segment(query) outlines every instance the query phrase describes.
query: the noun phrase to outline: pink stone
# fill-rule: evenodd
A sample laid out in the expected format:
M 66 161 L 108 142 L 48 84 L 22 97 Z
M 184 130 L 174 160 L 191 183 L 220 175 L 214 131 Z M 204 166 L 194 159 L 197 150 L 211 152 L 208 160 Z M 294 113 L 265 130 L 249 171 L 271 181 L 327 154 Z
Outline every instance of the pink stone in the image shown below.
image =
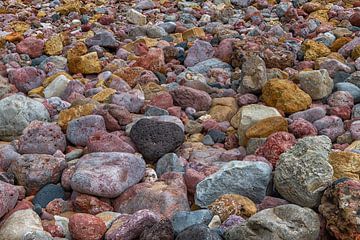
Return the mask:
M 29 37 L 27 38 L 26 38 L 22 41 L 16 45 L 16 49 L 18 53 L 24 54 L 28 54 L 31 58 L 36 58 L 41 56 L 44 48 L 44 44 L 45 44 L 43 40 L 35 38 L 36 37 Z

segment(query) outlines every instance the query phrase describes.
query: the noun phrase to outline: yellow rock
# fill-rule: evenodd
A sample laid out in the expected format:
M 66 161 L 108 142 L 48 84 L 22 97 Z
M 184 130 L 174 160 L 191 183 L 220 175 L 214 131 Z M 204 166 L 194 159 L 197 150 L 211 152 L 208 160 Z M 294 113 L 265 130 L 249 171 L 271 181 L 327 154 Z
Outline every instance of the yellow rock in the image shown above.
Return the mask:
M 189 41 L 191 39 L 198 38 L 202 38 L 206 36 L 204 30 L 202 28 L 198 27 L 193 27 L 195 28 L 192 28 L 188 30 L 183 33 L 182 32 L 182 36 L 185 41 Z
M 123 67 L 114 72 L 114 76 L 115 75 L 121 78 L 127 82 L 132 88 L 137 84 L 136 80 L 140 77 L 141 73 L 145 70 L 141 67 Z
M 265 104 L 269 106 L 274 107 L 286 113 L 292 113 L 304 110 L 308 108 L 311 105 L 312 101 L 311 97 L 297 86 L 296 84 L 288 80 L 278 79 L 274 79 L 267 81 L 262 90 L 262 95 L 261 97 Z
M 333 42 L 333 43 L 330 48 L 332 52 L 336 52 L 343 46 L 352 40 L 350 37 L 341 37 L 337 39 Z
M 345 151 L 360 150 L 360 140 L 357 140 L 353 142 L 345 149 Z
M 316 11 L 311 13 L 308 18 L 311 19 L 316 19 L 320 21 L 321 23 L 325 23 L 329 21 L 328 12 L 328 10 L 318 10 Z
M 10 23 L 10 27 L 16 32 L 23 34 L 25 32 L 29 29 L 30 29 L 30 25 L 24 22 L 20 21 L 14 21 Z
M 146 45 L 146 46 L 150 48 L 150 47 L 154 47 L 158 44 L 158 40 L 146 37 L 142 37 L 144 38 L 140 38 L 133 42 L 127 44 L 121 47 L 124 49 L 130 52 L 133 52 L 135 44 L 142 43 Z
M 63 45 L 61 36 L 57 34 L 48 39 L 45 43 L 45 53 L 51 56 L 58 55 L 60 55 L 61 54 L 63 49 Z
M 217 199 L 212 203 L 208 206 L 209 210 L 211 210 L 214 215 L 216 215 L 220 216 L 221 221 L 224 221 L 230 217 L 230 215 L 235 215 L 240 216 L 246 219 L 250 217 L 258 211 L 254 202 L 248 198 L 244 196 L 236 194 L 224 194 Z
M 332 152 L 329 156 L 329 162 L 332 166 L 334 170 L 334 175 L 332 176 L 336 179 L 344 177 L 360 180 L 360 154 L 345 151 L 343 152 Z
M 43 11 L 39 11 L 37 15 L 38 18 L 41 18 L 46 16 L 47 15 L 46 12 Z
M 301 47 L 305 48 L 305 54 L 304 59 L 307 61 L 313 61 L 321 57 L 325 57 L 331 53 L 330 49 L 325 45 L 322 43 L 317 42 L 313 40 L 306 40 L 303 44 L 303 46 Z
M 30 96 L 38 95 L 43 96 L 44 96 L 43 94 L 43 90 L 46 89 L 42 86 L 35 88 L 29 91 L 28 94 Z
M 203 134 L 199 133 L 195 133 L 197 134 L 193 134 L 189 137 L 188 141 L 193 142 L 202 142 L 204 137 Z
M 58 72 L 48 77 L 43 81 L 42 85 L 44 88 L 48 86 L 54 79 L 61 75 L 65 76 L 67 79 L 72 80 L 73 80 L 72 76 L 67 73 L 63 71 L 59 72 Z
M 182 33 L 174 33 L 176 34 L 171 34 L 171 38 L 172 36 L 174 40 L 174 43 L 180 43 L 184 41 Z
M 110 98 L 116 91 L 115 89 L 107 88 L 103 90 L 93 96 L 92 99 L 93 99 L 99 102 L 108 102 Z
M 263 138 L 267 137 L 273 133 L 281 131 L 288 131 L 288 123 L 286 119 L 280 116 L 274 116 L 276 117 L 271 117 L 261 120 L 253 125 L 246 131 L 245 135 L 248 139 L 251 138 Z
M 212 106 L 209 112 L 209 115 L 214 119 L 219 122 L 226 121 L 230 121 L 231 119 L 236 113 L 238 109 L 237 102 L 236 104 L 236 99 L 232 97 L 224 97 L 222 98 L 214 98 L 212 101 Z
M 355 60 L 360 57 L 360 45 L 358 45 L 352 50 L 351 54 L 351 58 Z
M 5 36 L 4 39 L 5 41 L 14 42 L 18 42 L 24 39 L 23 34 L 18 32 L 14 32 L 10 34 Z
M 73 1 L 69 1 L 66 3 L 57 7 L 55 10 L 57 12 L 61 14 L 66 15 L 70 13 L 71 12 L 80 12 L 81 5 L 82 5 L 81 1 L 77 0 L 71 0 Z
M 97 73 L 101 72 L 102 68 L 96 52 L 87 53 L 87 48 L 85 44 L 81 42 L 78 42 L 75 47 L 69 50 L 68 53 L 67 58 L 68 62 L 68 66 L 71 73 L 75 73 L 90 74 Z
M 82 105 L 78 105 L 61 111 L 59 115 L 58 122 L 59 126 L 63 129 L 66 129 L 67 127 L 68 122 L 69 122 L 74 119 L 78 118 L 82 116 L 90 115 L 96 107 L 96 105 L 94 104 L 89 103 Z
M 164 87 L 153 82 L 150 82 L 141 87 L 141 89 L 143 92 L 146 100 L 150 100 L 154 97 L 161 93 L 166 91 Z

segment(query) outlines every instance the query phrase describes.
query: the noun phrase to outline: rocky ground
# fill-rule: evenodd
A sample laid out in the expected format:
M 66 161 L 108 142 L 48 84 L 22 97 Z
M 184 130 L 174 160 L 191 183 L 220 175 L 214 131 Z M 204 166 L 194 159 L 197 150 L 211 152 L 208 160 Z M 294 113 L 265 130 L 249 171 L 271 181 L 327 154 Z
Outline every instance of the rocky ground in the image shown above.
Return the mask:
M 360 0 L 225 0 L 192 1 L 158 0 L 117 1 L 107 0 L 2 0 L 0 4 L 0 162 L 0 240 L 46 240 L 55 239 L 92 240 L 278 240 L 360 240 Z

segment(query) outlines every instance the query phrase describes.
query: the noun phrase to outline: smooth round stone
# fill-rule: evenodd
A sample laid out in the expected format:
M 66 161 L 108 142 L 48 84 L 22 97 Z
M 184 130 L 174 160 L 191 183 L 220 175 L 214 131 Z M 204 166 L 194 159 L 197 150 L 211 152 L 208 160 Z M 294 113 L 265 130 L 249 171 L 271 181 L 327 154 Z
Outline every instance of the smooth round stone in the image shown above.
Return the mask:
M 55 199 L 60 198 L 65 200 L 65 194 L 64 190 L 61 186 L 53 184 L 49 184 L 40 189 L 37 193 L 32 201 L 34 205 L 38 204 L 43 208 L 45 208 L 49 202 L 50 202 Z
M 341 82 L 343 83 L 339 83 L 335 84 L 335 91 L 346 91 L 350 93 L 353 96 L 355 104 L 360 102 L 360 88 L 359 88 L 355 85 L 351 83 L 345 82 Z

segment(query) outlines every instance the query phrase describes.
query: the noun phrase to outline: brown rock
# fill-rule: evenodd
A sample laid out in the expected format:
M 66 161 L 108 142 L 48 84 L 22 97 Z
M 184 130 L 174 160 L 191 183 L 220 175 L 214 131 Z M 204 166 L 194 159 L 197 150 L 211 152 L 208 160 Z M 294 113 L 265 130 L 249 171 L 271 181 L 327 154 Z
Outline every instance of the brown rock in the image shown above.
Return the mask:
M 113 211 L 113 208 L 109 203 L 102 201 L 98 198 L 94 196 L 74 192 L 75 197 L 74 195 L 73 204 L 74 208 L 77 212 L 88 213 L 94 215 L 95 215 L 102 212 L 109 211 Z
M 329 161 L 332 166 L 334 170 L 334 173 L 333 177 L 337 179 L 345 177 L 360 180 L 360 154 L 356 154 L 358 153 L 343 151 L 345 152 L 332 152 L 329 156 Z
M 69 218 L 69 230 L 73 239 L 76 240 L 100 240 L 107 230 L 104 222 L 99 218 L 89 214 L 82 213 L 78 213 L 73 215 Z
M 267 137 L 272 134 L 276 132 L 284 131 L 287 132 L 288 130 L 288 124 L 286 119 L 282 117 L 278 116 L 274 116 L 276 117 L 271 117 L 261 120 L 253 125 L 246 131 L 245 136 L 248 138 L 262 138 Z
M 230 121 L 231 119 L 236 113 L 238 109 L 237 103 L 235 98 L 231 97 L 225 97 L 221 98 L 214 98 L 212 101 L 212 106 L 209 112 L 210 116 L 214 119 L 219 122 L 226 121 Z
M 88 104 L 78 105 L 64 110 L 60 112 L 59 116 L 58 121 L 59 126 L 63 129 L 66 129 L 68 122 L 69 122 L 74 119 L 84 116 L 92 114 L 92 113 L 96 107 L 96 105 L 91 103 L 86 103 Z

